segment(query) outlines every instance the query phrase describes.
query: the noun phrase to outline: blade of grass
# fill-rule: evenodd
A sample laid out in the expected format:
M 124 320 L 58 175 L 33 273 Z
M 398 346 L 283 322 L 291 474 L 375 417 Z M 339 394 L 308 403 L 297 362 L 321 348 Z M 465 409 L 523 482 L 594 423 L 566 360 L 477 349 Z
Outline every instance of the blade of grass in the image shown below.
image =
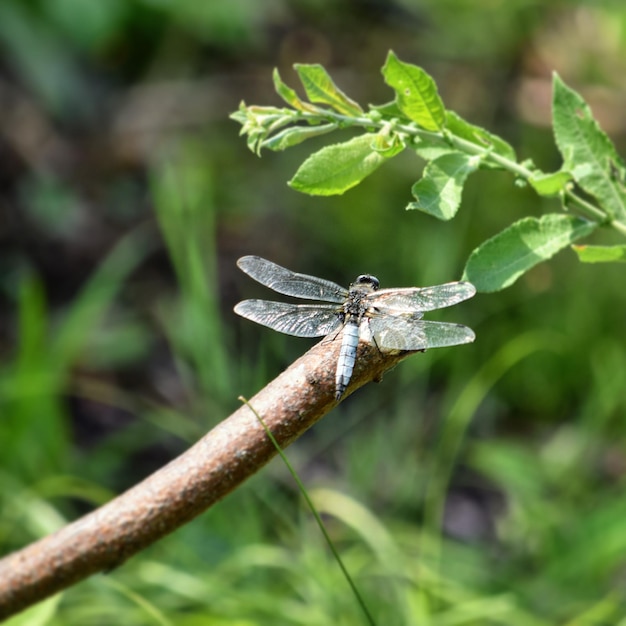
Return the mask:
M 368 609 L 354 581 L 350 575 L 330 537 L 316 508 L 308 494 L 304 485 L 273 435 L 266 425 L 261 417 L 251 405 L 243 396 L 239 396 L 240 401 L 250 408 L 258 420 L 294 479 L 322 534 L 333 556 L 337 562 L 356 599 L 364 614 L 367 622 L 372 626 L 376 626 L 375 622 Z
M 225 330 L 222 324 L 219 306 L 216 240 L 216 210 L 212 201 L 213 191 L 212 168 L 205 162 L 203 148 L 190 144 L 182 147 L 175 164 L 166 161 L 154 170 L 152 190 L 160 226 L 180 285 L 181 296 L 177 305 L 165 314 L 164 325 L 176 352 L 191 362 L 206 396 L 219 403 L 231 396 L 230 359 L 225 347 Z
M 49 346 L 50 359 L 59 375 L 63 376 L 80 352 L 93 329 L 103 317 L 124 281 L 155 246 L 157 242 L 150 229 L 143 227 L 133 231 L 122 239 L 112 250 L 82 290 Z

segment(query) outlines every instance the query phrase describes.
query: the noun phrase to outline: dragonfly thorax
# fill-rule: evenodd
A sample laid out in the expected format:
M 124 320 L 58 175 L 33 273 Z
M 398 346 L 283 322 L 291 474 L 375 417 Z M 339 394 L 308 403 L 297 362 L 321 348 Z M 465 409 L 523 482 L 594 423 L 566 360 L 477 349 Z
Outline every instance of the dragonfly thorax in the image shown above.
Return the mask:
M 366 286 L 369 288 L 368 291 L 372 290 L 376 290 L 379 288 L 380 284 L 379 280 L 375 276 L 367 274 L 359 275 L 355 281 L 351 286 L 351 289 L 360 286 Z
M 379 282 L 376 277 L 369 275 L 360 275 L 350 286 L 348 298 L 343 305 L 344 322 L 349 322 L 353 324 L 359 324 L 365 314 L 367 307 L 363 300 L 379 288 Z

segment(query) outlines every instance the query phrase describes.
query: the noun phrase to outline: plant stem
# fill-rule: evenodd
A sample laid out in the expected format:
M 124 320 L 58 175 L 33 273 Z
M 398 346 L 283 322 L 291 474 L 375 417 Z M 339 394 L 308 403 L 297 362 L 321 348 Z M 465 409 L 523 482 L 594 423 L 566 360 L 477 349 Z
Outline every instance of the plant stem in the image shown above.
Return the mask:
M 496 153 L 488 147 L 483 147 L 475 143 L 449 133 L 428 131 L 418 128 L 414 123 L 404 124 L 396 123 L 392 120 L 384 119 L 374 119 L 367 115 L 355 117 L 338 113 L 325 109 L 321 113 L 299 112 L 297 119 L 313 124 L 331 121 L 344 128 L 357 126 L 370 130 L 381 130 L 391 125 L 395 132 L 406 137 L 421 137 L 431 139 L 435 138 L 449 143 L 452 148 L 470 155 L 479 155 L 526 181 L 530 181 L 537 172 L 500 154 Z M 568 188 L 563 190 L 564 196 L 579 213 L 584 218 L 603 225 L 612 227 L 622 235 L 626 237 L 626 224 L 616 219 L 612 219 L 600 208 L 584 199 Z

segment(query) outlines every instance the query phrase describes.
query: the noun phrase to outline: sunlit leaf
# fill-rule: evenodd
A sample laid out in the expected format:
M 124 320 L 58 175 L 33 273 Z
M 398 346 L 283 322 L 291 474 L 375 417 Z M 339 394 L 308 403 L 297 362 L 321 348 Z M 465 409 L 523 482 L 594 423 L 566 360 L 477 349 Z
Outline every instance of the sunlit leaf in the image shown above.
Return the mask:
M 430 136 L 423 135 L 415 138 L 414 142 L 411 146 L 419 157 L 425 160 L 430 161 L 437 159 L 445 155 L 454 154 L 461 154 L 444 136 L 434 134 Z
M 536 172 L 527 180 L 538 194 L 547 197 L 556 195 L 564 191 L 566 183 L 572 179 L 571 172 L 561 170 L 556 172 L 550 173 Z
M 285 108 L 254 106 L 248 106 L 242 101 L 239 106 L 239 110 L 233 113 L 228 117 L 242 124 L 240 135 L 247 135 L 247 145 L 253 152 L 259 155 L 264 142 L 268 136 L 270 134 L 285 126 L 294 122 L 299 114 L 290 109 Z
M 373 149 L 374 142 L 378 139 L 376 134 L 364 134 L 343 143 L 329 146 L 322 149 L 308 157 L 298 170 L 289 183 L 291 187 L 299 191 L 313 195 L 330 195 L 341 194 L 353 187 L 379 167 L 387 159 L 386 155 Z
M 392 132 L 388 133 L 383 130 L 377 134 L 371 145 L 374 150 L 389 158 L 394 156 L 406 148 L 405 143 L 398 134 Z
M 478 126 L 471 124 L 463 119 L 453 111 L 446 110 L 446 129 L 454 135 L 479 146 L 486 149 L 489 149 L 500 156 L 512 161 L 516 161 L 517 157 L 513 148 L 508 142 Z M 485 160 L 482 165 L 493 167 L 498 167 L 497 164 Z
M 407 210 L 417 209 L 443 220 L 448 220 L 455 216 L 460 204 L 463 186 L 468 176 L 479 167 L 480 157 L 458 153 L 444 155 L 428 163 L 424 170 L 422 179 L 413 185 L 412 192 L 416 200 L 407 206 Z
M 513 284 L 520 276 L 539 263 L 548 259 L 577 240 L 589 235 L 596 228 L 597 224 L 569 215 L 559 214 L 548 214 L 539 219 L 532 217 L 521 219 L 481 245 L 471 254 L 464 272 L 463 279 L 472 282 L 478 290 L 484 292 L 497 291 Z
M 352 116 L 359 116 L 364 113 L 360 106 L 337 87 L 330 76 L 322 66 L 318 64 L 295 64 L 294 66 L 306 91 L 308 98 L 313 102 L 328 104 L 341 114 Z
M 287 104 L 298 110 L 305 112 L 317 112 L 318 108 L 311 104 L 300 99 L 295 91 L 283 82 L 277 69 L 274 69 L 273 74 L 273 79 L 275 90 Z
M 596 198 L 610 217 L 626 218 L 626 167 L 611 141 L 598 125 L 589 107 L 579 94 L 564 84 L 555 73 L 553 84 L 553 120 L 556 143 L 564 159 L 563 169 L 570 171 L 573 177 L 582 189 Z
M 404 118 L 408 119 L 404 113 L 400 109 L 395 99 L 394 101 L 388 102 L 381 105 L 369 105 L 370 110 L 375 111 L 387 119 L 398 118 Z
M 578 256 L 579 260 L 586 263 L 615 262 L 626 262 L 626 245 L 604 246 L 597 246 L 575 245 L 572 247 Z
M 445 109 L 434 81 L 426 72 L 417 66 L 400 61 L 396 55 L 390 51 L 382 71 L 386 83 L 395 90 L 397 106 L 408 118 L 427 130 L 437 131 L 443 128 L 445 121 Z
M 269 149 L 275 151 L 280 151 L 298 144 L 308 139 L 331 132 L 337 128 L 337 124 L 332 123 L 316 126 L 296 126 L 285 129 L 266 140 L 261 143 L 260 147 Z

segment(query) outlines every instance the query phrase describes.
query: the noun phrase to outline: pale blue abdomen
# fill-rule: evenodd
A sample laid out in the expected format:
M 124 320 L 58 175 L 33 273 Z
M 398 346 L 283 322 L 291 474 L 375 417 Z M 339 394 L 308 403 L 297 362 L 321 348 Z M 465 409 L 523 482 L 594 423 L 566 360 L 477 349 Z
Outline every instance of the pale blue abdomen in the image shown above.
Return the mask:
M 336 399 L 339 400 L 348 386 L 354 369 L 359 338 L 359 325 L 352 323 L 347 323 L 344 328 L 342 342 L 336 372 Z

